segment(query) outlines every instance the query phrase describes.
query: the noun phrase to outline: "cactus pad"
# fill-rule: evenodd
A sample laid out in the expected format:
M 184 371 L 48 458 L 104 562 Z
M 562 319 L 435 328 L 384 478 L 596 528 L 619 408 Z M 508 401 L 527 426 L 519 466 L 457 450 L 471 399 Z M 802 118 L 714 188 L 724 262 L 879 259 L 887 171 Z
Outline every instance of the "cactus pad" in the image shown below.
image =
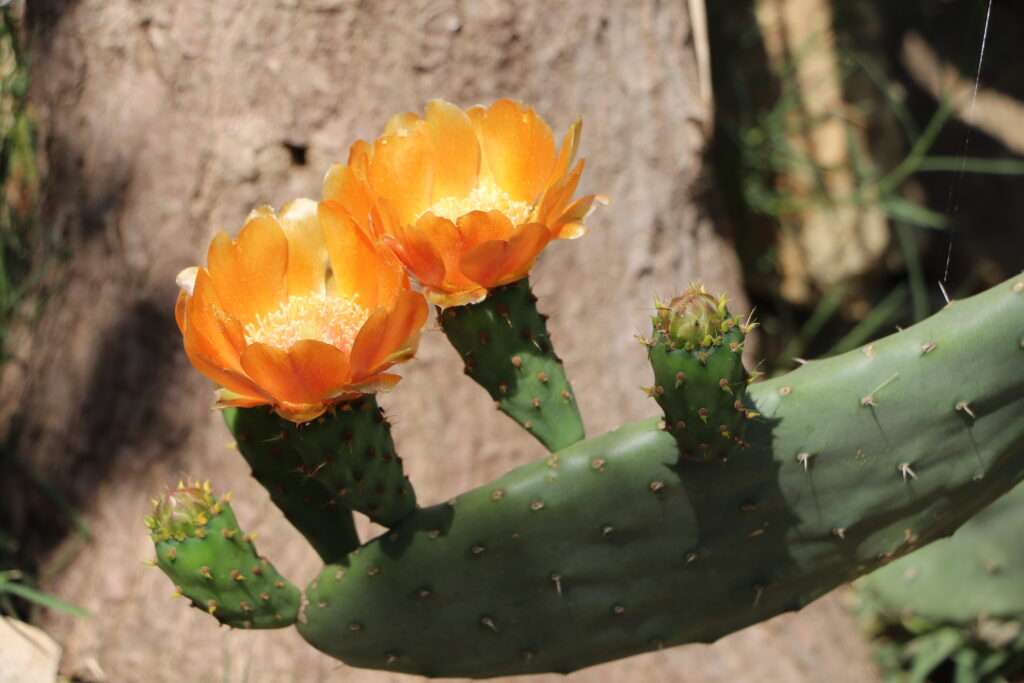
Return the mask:
M 699 286 L 691 285 L 684 293 L 667 304 L 658 304 L 653 321 L 653 335 L 648 344 L 649 358 L 655 373 L 655 385 L 648 390 L 665 412 L 665 429 L 676 437 L 682 457 L 686 460 L 708 462 L 723 457 L 741 444 L 746 421 L 755 415 L 745 401 L 748 378 L 742 363 L 743 341 L 750 326 L 729 315 L 724 298 L 716 299 Z
M 573 392 L 559 358 L 555 353 L 546 327 L 546 317 L 538 313 L 535 298 L 530 290 L 528 278 L 493 289 L 483 302 L 445 309 L 439 316 L 441 327 L 464 361 L 466 374 L 488 391 L 498 407 L 522 426 L 550 450 L 559 450 L 584 438 L 584 429 Z
M 363 513 L 382 525 L 392 525 L 416 508 L 416 497 L 411 485 L 405 476 L 401 459 L 397 454 L 390 433 L 390 426 L 372 394 L 340 404 L 324 415 L 311 422 L 299 425 L 276 416 L 266 408 L 240 409 L 230 422 L 240 449 L 250 462 L 271 462 L 288 452 L 298 457 L 293 474 L 318 483 L 327 494 L 324 504 L 329 508 L 348 509 Z
M 208 612 L 224 624 L 238 628 L 282 628 L 295 622 L 299 610 L 300 592 L 294 585 L 282 577 L 271 564 L 257 554 L 252 540 L 240 529 L 226 496 L 219 500 L 214 497 L 208 483 L 183 485 L 154 501 L 154 513 L 146 521 L 156 548 L 156 563 L 173 582 L 178 592 L 191 600 L 193 606 Z

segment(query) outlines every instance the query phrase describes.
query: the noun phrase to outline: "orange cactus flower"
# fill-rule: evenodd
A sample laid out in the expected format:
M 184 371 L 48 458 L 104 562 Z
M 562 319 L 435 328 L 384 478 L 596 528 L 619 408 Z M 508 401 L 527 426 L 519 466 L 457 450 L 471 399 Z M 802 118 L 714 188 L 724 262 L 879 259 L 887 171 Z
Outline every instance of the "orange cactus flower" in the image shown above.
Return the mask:
M 303 198 L 287 204 L 278 216 L 270 206 L 253 210 L 236 240 L 221 232 L 211 241 L 206 266 L 186 269 L 177 278 L 181 288 L 175 312 L 188 357 L 195 368 L 218 385 L 218 406 L 270 405 L 283 417 L 297 423 L 315 419 L 335 403 L 392 387 L 400 378 L 384 370 L 413 356 L 428 310 L 423 296 L 411 290 L 402 266 L 390 251 L 373 243 L 351 223 L 319 219 L 317 202 Z
M 331 167 L 324 182 L 324 203 L 344 208 L 365 233 L 388 243 L 410 272 L 421 282 L 429 300 L 443 307 L 476 302 L 485 298 L 488 289 L 524 278 L 541 250 L 553 239 L 574 239 L 585 233 L 583 220 L 599 196 L 591 195 L 573 199 L 585 163 L 581 159 L 573 165 L 582 126 L 578 120 L 570 128 L 558 150 L 550 127 L 531 108 L 504 98 L 487 108 L 479 106 L 464 110 L 440 99 L 428 102 L 424 118 L 412 113 L 398 114 L 387 125 L 383 135 L 371 144 L 359 140 L 351 148 L 347 165 Z

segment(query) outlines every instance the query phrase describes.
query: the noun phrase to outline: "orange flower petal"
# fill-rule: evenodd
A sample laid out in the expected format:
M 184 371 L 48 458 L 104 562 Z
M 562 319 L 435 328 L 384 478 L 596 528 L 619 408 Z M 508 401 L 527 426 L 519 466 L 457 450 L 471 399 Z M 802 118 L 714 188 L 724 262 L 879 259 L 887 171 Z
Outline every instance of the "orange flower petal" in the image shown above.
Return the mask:
M 282 210 L 280 221 L 288 242 L 288 257 L 286 277 L 288 296 L 302 296 L 310 294 L 319 294 L 324 292 L 328 257 L 317 214 L 317 203 L 310 199 L 297 199 L 285 205 Z
M 185 321 L 185 316 L 188 304 L 189 297 L 184 291 L 180 291 L 176 300 L 174 313 L 176 322 L 180 332 L 184 334 L 186 330 Z
M 374 211 L 374 202 L 368 191 L 364 180 L 360 179 L 350 166 L 334 165 L 327 172 L 324 181 L 322 194 L 325 201 L 335 201 L 340 203 L 361 228 L 368 234 L 372 234 L 371 217 Z
M 381 393 L 389 391 L 395 387 L 401 379 L 400 375 L 389 373 L 379 373 L 356 384 L 346 387 L 346 391 L 339 396 L 355 398 L 362 394 L 377 393 Z
M 458 107 L 445 101 L 437 99 L 429 102 L 426 107 L 426 120 L 431 130 L 435 163 L 431 200 L 431 204 L 446 196 L 463 197 L 472 190 L 477 181 L 480 165 L 480 153 L 479 144 L 471 122 L 466 113 Z
M 416 113 L 410 112 L 402 112 L 391 117 L 385 126 L 384 135 L 403 135 L 408 133 L 421 119 Z
M 442 287 L 446 272 L 447 244 L 457 244 L 458 236 L 454 226 L 451 222 L 428 213 L 419 219 L 415 225 L 396 227 L 394 236 L 386 242 L 405 266 L 425 287 Z
M 482 137 L 481 142 L 490 171 L 496 183 L 514 199 L 532 202 L 537 199 L 551 175 L 555 162 L 555 147 L 553 135 L 549 126 L 531 109 L 509 99 L 502 99 L 494 103 L 483 117 L 481 129 Z
M 341 206 L 333 201 L 320 203 L 318 213 L 324 239 L 332 268 L 334 290 L 340 296 L 355 299 L 363 307 L 370 310 L 382 306 L 390 306 L 399 292 L 406 284 L 406 278 L 400 264 L 391 253 L 374 245 Z
M 443 309 L 456 306 L 478 303 L 486 299 L 488 293 L 487 289 L 476 285 L 474 283 L 471 288 L 448 292 L 441 290 L 425 290 L 424 294 L 428 302 Z
M 350 380 L 350 366 L 347 354 L 336 347 L 316 340 L 302 340 L 293 345 L 288 352 L 292 368 L 305 388 L 307 398 L 313 401 L 321 401 L 337 393 Z
M 457 223 L 458 229 L 462 239 L 462 251 L 467 251 L 482 243 L 497 240 L 506 241 L 515 233 L 515 228 L 507 216 L 499 211 L 473 211 L 460 217 Z
M 186 342 L 191 343 L 192 347 L 218 367 L 229 369 L 240 375 L 244 373 L 239 363 L 239 356 L 245 345 L 244 332 L 240 323 L 226 314 L 221 307 L 209 273 L 204 269 L 198 269 L 192 296 L 188 298 L 184 313 L 185 333 Z
M 604 199 L 593 194 L 580 198 L 571 204 L 551 227 L 552 232 L 557 239 L 575 239 L 585 234 L 586 229 L 582 222 L 590 211 L 595 201 L 600 201 Z
M 255 321 L 256 317 L 274 309 L 283 301 L 287 294 L 285 277 L 288 259 L 288 243 L 284 232 L 274 215 L 259 210 L 252 214 L 234 242 L 224 233 L 218 234 L 211 243 L 208 254 L 208 269 L 221 304 L 228 314 L 244 323 Z
M 489 288 L 515 281 L 525 276 L 539 253 L 552 238 L 545 225 L 535 223 L 522 226 L 514 236 L 507 241 L 495 240 L 482 243 L 466 253 L 461 260 L 462 271 L 470 278 L 484 287 Z
M 351 356 L 352 378 L 358 382 L 396 362 L 412 356 L 415 352 L 420 330 L 428 315 L 428 308 L 423 296 L 416 292 L 404 291 L 399 296 L 392 310 L 377 309 L 364 324 L 353 345 Z
M 288 403 L 307 403 L 310 396 L 300 377 L 294 370 L 288 352 L 260 343 L 255 343 L 248 346 L 241 355 L 241 364 L 247 375 L 277 402 Z
M 216 384 L 229 390 L 242 398 L 258 403 L 267 403 L 269 398 L 260 388 L 243 374 L 227 369 L 198 350 L 195 345 L 196 337 L 186 333 L 184 340 L 184 349 L 189 360 L 198 371 Z
M 317 418 L 327 411 L 328 403 L 304 404 L 296 404 L 285 402 L 279 402 L 274 405 L 275 412 L 280 416 L 294 423 L 299 424 L 309 422 Z
M 434 168 L 431 143 L 425 122 L 419 122 L 404 135 L 386 135 L 376 141 L 369 167 L 369 180 L 375 192 L 385 199 L 394 211 L 399 221 L 407 224 L 412 222 L 429 207 Z
M 261 405 L 266 405 L 271 401 L 266 397 L 257 397 L 238 394 L 230 390 L 223 388 L 216 390 L 217 399 L 216 406 L 220 408 L 233 407 L 253 407 Z
M 577 119 L 570 128 L 562 142 L 558 158 L 548 182 L 553 183 L 562 178 L 568 170 L 577 153 L 582 129 L 582 119 Z
M 547 189 L 537 211 L 538 221 L 549 225 L 553 224 L 564 211 L 576 190 L 584 167 L 584 160 L 580 160 L 569 174 L 560 179 Z

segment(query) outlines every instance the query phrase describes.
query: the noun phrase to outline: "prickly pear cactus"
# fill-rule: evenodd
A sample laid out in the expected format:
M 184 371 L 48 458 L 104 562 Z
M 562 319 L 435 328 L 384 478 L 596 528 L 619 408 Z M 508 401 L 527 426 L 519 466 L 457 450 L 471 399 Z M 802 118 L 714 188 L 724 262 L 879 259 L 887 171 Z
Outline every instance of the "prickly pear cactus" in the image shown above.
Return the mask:
M 926 322 L 842 356 L 807 364 L 786 376 L 749 386 L 747 399 L 758 416 L 749 422 L 744 443 L 711 464 L 683 460 L 676 436 L 661 419 L 635 424 L 575 445 L 437 507 L 420 509 L 340 563 L 327 566 L 307 589 L 308 603 L 297 628 L 312 645 L 353 665 L 435 676 L 491 676 L 571 670 L 665 646 L 712 640 L 784 611 L 797 609 L 840 584 L 948 534 L 1024 477 L 1024 281 L 1016 280 L 950 306 Z
M 258 555 L 252 539 L 240 529 L 226 496 L 216 499 L 208 482 L 184 484 L 153 501 L 154 512 L 146 521 L 156 548 L 156 563 L 174 582 L 177 592 L 190 600 L 193 606 L 208 612 L 223 624 L 244 629 L 282 628 L 296 622 L 301 593 L 292 583 L 283 578 L 267 560 Z
M 517 282 L 493 289 L 483 302 L 448 308 L 438 315 L 441 327 L 464 361 L 466 374 L 488 391 L 497 406 L 552 451 L 566 447 L 584 438 L 584 429 L 571 386 L 565 374 L 561 360 L 554 351 L 544 316 L 539 313 L 527 278 Z
M 863 625 L 876 644 L 876 656 L 888 679 L 894 683 L 922 683 L 950 673 L 955 681 L 992 682 L 1015 680 L 1024 675 L 1024 545 L 1021 532 L 1024 509 L 1024 485 L 1020 485 L 975 516 L 953 535 L 873 573 L 857 582 L 858 608 Z

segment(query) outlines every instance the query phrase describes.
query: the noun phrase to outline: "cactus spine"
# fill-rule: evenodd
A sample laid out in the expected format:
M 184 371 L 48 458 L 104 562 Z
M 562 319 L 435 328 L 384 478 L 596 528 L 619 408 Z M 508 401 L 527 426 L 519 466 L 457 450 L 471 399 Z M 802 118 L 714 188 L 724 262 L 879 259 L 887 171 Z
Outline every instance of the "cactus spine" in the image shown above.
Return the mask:
M 445 309 L 439 316 L 441 327 L 464 361 L 466 374 L 488 391 L 498 407 L 523 427 L 550 450 L 559 450 L 584 438 L 584 429 L 572 388 L 565 374 L 561 360 L 555 353 L 547 330 L 546 317 L 539 313 L 527 278 L 517 282 L 496 288 L 480 303 Z

